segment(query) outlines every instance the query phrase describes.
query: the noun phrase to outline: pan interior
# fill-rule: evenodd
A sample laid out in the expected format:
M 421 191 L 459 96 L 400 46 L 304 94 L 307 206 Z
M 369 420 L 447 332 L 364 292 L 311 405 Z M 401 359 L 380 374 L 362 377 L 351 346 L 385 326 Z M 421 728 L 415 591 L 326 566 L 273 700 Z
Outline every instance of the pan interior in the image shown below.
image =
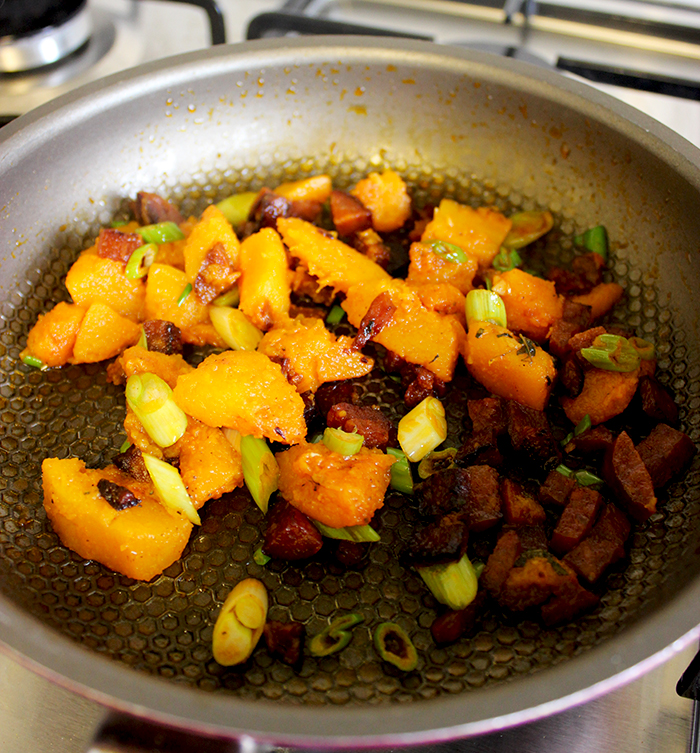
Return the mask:
M 417 518 L 408 500 L 392 494 L 375 522 L 383 541 L 371 546 L 366 565 L 345 570 L 328 551 L 308 562 L 255 564 L 252 553 L 262 542 L 263 516 L 242 490 L 210 502 L 182 558 L 150 583 L 136 582 L 79 557 L 62 546 L 43 512 L 40 461 L 45 457 L 80 457 L 91 467 L 109 464 L 123 442 L 124 390 L 107 383 L 104 365 L 75 365 L 47 372 L 32 370 L 18 360 L 35 317 L 68 296 L 61 281 L 80 250 L 90 244 L 100 226 L 112 219 L 114 207 L 98 204 L 82 213 L 80 221 L 56 234 L 49 254 L 27 270 L 17 289 L 3 301 L 0 335 L 0 580 L 3 595 L 84 647 L 143 672 L 207 691 L 295 704 L 356 705 L 414 701 L 465 692 L 530 675 L 574 657 L 614 636 L 668 600 L 695 577 L 700 535 L 693 523 L 700 512 L 700 470 L 697 463 L 663 494 L 658 513 L 634 532 L 628 557 L 609 572 L 599 607 L 571 624 L 547 630 L 536 620 L 488 609 L 473 635 L 446 647 L 436 647 L 429 628 L 439 610 L 418 576 L 400 565 L 396 556 Z M 438 174 L 427 163 L 377 162 L 335 156 L 332 162 L 290 159 L 263 171 L 254 163 L 203 174 L 183 185 L 161 189 L 187 213 L 198 214 L 207 203 L 238 190 L 249 190 L 318 172 L 331 173 L 336 187 L 347 187 L 371 169 L 391 166 L 405 175 L 415 198 L 425 203 L 446 195 L 473 205 L 491 204 L 506 212 L 539 208 L 533 199 L 451 168 Z M 270 619 L 303 621 L 312 636 L 335 616 L 353 611 L 365 616 L 348 649 L 323 659 L 306 656 L 298 672 L 270 656 L 261 645 L 245 667 L 226 669 L 213 662 L 211 651 L 212 626 L 219 607 L 234 584 L 246 576 L 262 579 L 272 597 Z M 687 328 L 679 326 L 668 288 L 624 239 L 614 237 L 610 274 L 626 291 L 614 317 L 657 345 L 659 379 L 675 393 L 682 427 L 696 443 L 700 440 L 700 350 Z M 417 671 L 404 674 L 378 659 L 372 645 L 371 629 L 386 619 L 398 622 L 408 631 L 421 656 Z M 573 235 L 585 229 L 573 218 L 555 211 L 555 231 L 530 253 L 533 266 L 571 260 Z M 398 386 L 377 370 L 358 384 L 362 404 L 378 404 L 397 420 L 403 412 Z M 452 443 L 459 443 L 465 402 L 457 380 L 447 401 Z

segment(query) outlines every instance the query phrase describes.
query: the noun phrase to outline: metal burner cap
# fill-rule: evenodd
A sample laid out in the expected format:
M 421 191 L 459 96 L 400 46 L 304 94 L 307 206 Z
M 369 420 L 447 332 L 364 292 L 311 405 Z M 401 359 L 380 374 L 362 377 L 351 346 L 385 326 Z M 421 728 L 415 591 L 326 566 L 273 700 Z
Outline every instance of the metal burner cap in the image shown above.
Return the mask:
M 72 16 L 59 25 L 48 26 L 25 34 L 0 37 L 0 73 L 16 73 L 29 71 L 58 62 L 77 50 L 90 39 L 93 28 L 91 15 L 86 3 Z

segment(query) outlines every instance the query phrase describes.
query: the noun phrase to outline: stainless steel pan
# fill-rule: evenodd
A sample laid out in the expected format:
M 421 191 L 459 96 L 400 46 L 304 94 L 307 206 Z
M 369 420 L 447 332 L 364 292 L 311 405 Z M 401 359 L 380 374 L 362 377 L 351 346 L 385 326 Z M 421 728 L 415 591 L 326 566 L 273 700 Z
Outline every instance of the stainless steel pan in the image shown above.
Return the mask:
M 57 372 L 32 372 L 17 359 L 36 314 L 66 296 L 60 279 L 90 235 L 140 189 L 161 192 L 194 212 L 211 198 L 314 171 L 330 171 L 340 186 L 375 167 L 390 165 L 404 173 L 417 194 L 429 197 L 445 190 L 461 200 L 553 209 L 565 252 L 571 234 L 602 222 L 615 243 L 613 271 L 627 290 L 620 316 L 658 345 L 662 378 L 676 392 L 684 428 L 696 442 L 700 433 L 700 334 L 698 327 L 700 276 L 700 152 L 659 124 L 608 97 L 547 71 L 500 58 L 414 42 L 345 38 L 261 42 L 216 49 L 152 64 L 84 88 L 21 118 L 3 130 L 0 149 L 0 640 L 10 651 L 57 681 L 130 715 L 217 738 L 332 747 L 416 743 L 473 735 L 540 717 L 594 697 L 636 676 L 695 639 L 700 632 L 700 476 L 697 467 L 671 489 L 660 512 L 634 534 L 628 563 L 611 574 L 599 609 L 571 625 L 551 630 L 490 613 L 474 637 L 443 650 L 433 647 L 428 632 L 435 607 L 416 578 L 395 564 L 390 551 L 401 542 L 408 514 L 389 505 L 385 511 L 386 541 L 376 547 L 365 570 L 344 572 L 325 562 L 261 568 L 251 561 L 261 520 L 242 494 L 214 502 L 181 561 L 149 584 L 131 582 L 62 548 L 41 508 L 40 458 L 75 454 L 96 465 L 108 463 L 121 441 L 122 397 L 98 367 L 69 367 Z M 335 658 L 306 660 L 300 674 L 270 659 L 262 648 L 243 669 L 223 670 L 210 660 L 212 618 L 229 588 L 246 573 L 263 578 L 273 596 L 272 617 L 303 619 L 313 633 L 336 611 L 361 610 L 371 620 L 394 618 L 408 627 L 423 657 L 417 672 L 405 677 L 388 669 L 373 656 L 368 628 L 359 628 L 350 647 Z

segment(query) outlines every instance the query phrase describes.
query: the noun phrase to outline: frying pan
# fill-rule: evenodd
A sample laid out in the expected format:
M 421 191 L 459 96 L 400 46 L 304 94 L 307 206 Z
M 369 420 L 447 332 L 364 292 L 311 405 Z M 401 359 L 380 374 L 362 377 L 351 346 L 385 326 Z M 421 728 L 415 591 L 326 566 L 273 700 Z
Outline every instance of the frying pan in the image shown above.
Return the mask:
M 300 564 L 257 566 L 250 556 L 260 540 L 261 517 L 242 492 L 211 503 L 182 560 L 149 583 L 135 583 L 62 548 L 41 510 L 40 459 L 76 455 L 95 467 L 109 462 L 122 442 L 123 395 L 107 382 L 101 366 L 69 366 L 59 371 L 32 371 L 17 358 L 36 315 L 67 296 L 60 279 L 90 238 L 141 189 L 166 194 L 190 213 L 234 191 L 327 170 L 341 187 L 371 170 L 391 165 L 405 176 L 416 196 L 429 200 L 445 192 L 462 201 L 514 208 L 550 207 L 556 217 L 558 253 L 571 254 L 571 235 L 595 224 L 605 224 L 613 241 L 612 271 L 627 293 L 616 315 L 658 346 L 660 378 L 675 392 L 683 427 L 697 443 L 700 427 L 700 340 L 697 293 L 700 288 L 700 152 L 668 129 L 619 102 L 545 70 L 484 54 L 410 41 L 336 37 L 255 42 L 176 57 L 100 81 L 38 109 L 3 129 L 0 146 L 0 402 L 0 641 L 15 656 L 54 680 L 132 717 L 219 739 L 333 748 L 412 744 L 469 736 L 528 721 L 590 699 L 637 676 L 690 643 L 700 632 L 700 477 L 697 464 L 665 493 L 659 512 L 633 534 L 628 558 L 610 572 L 599 608 L 569 625 L 546 630 L 534 621 L 487 612 L 475 635 L 447 648 L 436 648 L 428 632 L 436 607 L 415 575 L 401 568 L 393 555 L 410 530 L 411 506 L 387 503 L 379 522 L 383 535 L 363 569 L 344 571 L 322 558 Z M 263 579 L 272 597 L 271 619 L 302 619 L 313 635 L 334 615 L 357 610 L 366 617 L 346 651 L 323 659 L 307 657 L 298 673 L 270 658 L 262 647 L 243 668 L 221 669 L 210 658 L 211 625 L 228 590 L 246 574 Z M 422 657 L 417 672 L 404 675 L 379 662 L 371 647 L 370 627 L 391 618 L 407 628 Z M 360 388 L 368 401 L 377 390 L 371 379 Z

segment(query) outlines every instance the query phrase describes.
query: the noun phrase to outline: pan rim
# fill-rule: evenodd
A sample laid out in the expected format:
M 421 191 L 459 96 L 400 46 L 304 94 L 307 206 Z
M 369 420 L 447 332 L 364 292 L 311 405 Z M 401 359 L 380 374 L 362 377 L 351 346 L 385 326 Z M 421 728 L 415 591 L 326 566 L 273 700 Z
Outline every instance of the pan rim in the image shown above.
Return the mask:
M 196 691 L 131 670 L 86 649 L 49 629 L 34 617 L 24 614 L 0 593 L 0 642 L 36 671 L 79 694 L 136 717 L 155 719 L 165 725 L 197 731 L 204 735 L 236 738 L 246 734 L 273 743 L 348 748 L 429 743 L 477 735 L 532 721 L 595 698 L 640 676 L 698 639 L 700 583 L 691 583 L 665 606 L 642 618 L 609 640 L 566 662 L 526 677 L 480 690 L 476 701 L 469 694 L 406 705 L 384 704 L 376 707 L 318 708 L 254 701 Z M 160 89 L 165 85 L 202 80 L 211 75 L 243 65 L 270 65 L 293 52 L 315 61 L 351 54 L 366 59 L 384 56 L 438 68 L 459 65 L 498 84 L 507 80 L 596 120 L 605 114 L 607 125 L 654 152 L 700 191 L 700 150 L 656 120 L 587 85 L 534 66 L 485 53 L 415 41 L 348 37 L 262 40 L 176 56 L 142 66 L 70 92 L 9 124 L 0 135 L 0 172 L 53 133 L 118 101 L 130 92 Z M 487 706 L 500 709 L 499 717 L 485 716 L 479 711 Z M 335 734 L 314 735 L 309 729 L 335 729 Z M 357 735 L 358 725 L 374 731 Z

